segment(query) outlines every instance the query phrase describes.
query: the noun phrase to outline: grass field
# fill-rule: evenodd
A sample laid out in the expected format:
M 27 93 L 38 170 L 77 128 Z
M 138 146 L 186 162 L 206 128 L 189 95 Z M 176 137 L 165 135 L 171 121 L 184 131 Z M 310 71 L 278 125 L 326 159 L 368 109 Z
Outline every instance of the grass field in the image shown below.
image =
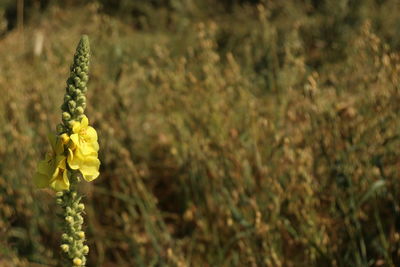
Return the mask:
M 8 1 L 0 0 L 0 266 L 59 266 L 60 229 L 54 191 L 35 189 L 32 178 L 37 163 L 48 149 L 46 137 L 61 120 L 61 105 L 74 49 L 82 33 L 89 36 L 92 50 L 87 115 L 99 134 L 101 169 L 100 177 L 91 184 L 83 183 L 81 189 L 86 207 L 86 236 L 90 247 L 89 266 L 391 266 L 400 266 L 400 32 L 399 5 L 397 0 L 366 0 L 356 4 L 348 0 L 182 1 L 171 0 L 133 1 Z

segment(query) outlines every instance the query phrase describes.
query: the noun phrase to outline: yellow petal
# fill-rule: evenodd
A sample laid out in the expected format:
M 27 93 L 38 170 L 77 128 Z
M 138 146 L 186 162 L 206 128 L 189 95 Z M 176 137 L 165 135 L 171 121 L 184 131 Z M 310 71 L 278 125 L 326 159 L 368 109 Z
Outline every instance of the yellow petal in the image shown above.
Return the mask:
M 61 138 L 55 135 L 49 135 L 49 140 L 52 147 L 52 153 L 48 154 L 45 160 L 39 162 L 36 173 L 33 178 L 35 184 L 40 188 L 48 186 L 52 187 L 56 190 L 65 190 L 69 188 L 69 183 L 68 178 L 66 175 L 66 158 L 64 155 L 64 145 Z
M 49 134 L 48 137 L 50 143 L 52 148 L 53 154 L 62 154 L 64 149 L 62 141 L 59 137 L 53 134 Z
M 49 184 L 49 176 L 36 172 L 33 177 L 33 180 L 36 187 L 40 188 L 44 188 L 48 186 Z
M 62 156 L 57 156 L 56 160 L 58 168 L 64 169 L 65 171 L 66 167 L 66 158 L 63 154 Z
M 61 155 L 63 156 L 58 156 L 56 157 L 53 171 L 52 176 L 53 178 L 59 175 L 60 171 L 66 169 L 66 162 L 65 164 L 66 159 L 65 156 Z
M 64 171 L 63 176 L 64 184 L 66 185 L 67 189 L 65 190 L 69 189 L 70 184 L 69 181 L 67 173 L 67 171 Z
M 77 121 L 76 120 L 73 124 L 72 129 L 73 133 L 77 133 L 80 132 L 81 128 L 81 123 Z
M 55 168 L 53 173 L 52 174 L 51 178 L 53 179 L 51 180 L 55 179 L 56 179 L 56 178 L 59 174 L 60 173 L 60 169 L 59 168 Z
M 92 146 L 95 151 L 98 152 L 99 150 L 99 145 L 97 141 L 90 144 L 92 145 Z
M 52 180 L 50 184 L 51 187 L 57 191 L 68 190 L 69 188 L 69 181 L 66 172 L 63 172 L 63 174 L 60 173 L 60 175 L 53 179 Z
M 99 176 L 99 172 L 100 162 L 97 157 L 86 157 L 84 163 L 79 169 L 82 174 L 84 179 L 89 182 L 95 179 Z
M 93 127 L 89 126 L 88 126 L 86 130 L 86 139 L 90 142 L 97 141 L 98 139 L 97 133 L 95 129 Z
M 79 168 L 79 164 L 80 160 L 79 157 L 76 157 L 74 151 L 73 153 L 71 149 L 69 149 L 69 154 L 67 160 L 68 164 L 70 168 L 75 170 Z
M 52 159 L 50 157 L 46 156 L 46 159 L 39 162 L 37 168 L 37 173 L 43 174 L 44 175 L 50 176 L 53 170 L 52 165 Z
M 95 143 L 85 143 L 78 147 L 76 151 L 84 156 L 96 156 L 98 151 L 99 147 L 97 142 L 93 142 Z
M 53 177 L 50 181 L 50 186 L 56 190 L 57 191 L 65 190 L 69 189 L 69 180 L 68 178 L 66 169 L 58 168 L 57 166 L 55 173 L 57 173 L 57 175 L 53 176 Z M 61 166 L 63 163 L 65 166 L 65 158 L 60 162 Z
M 70 138 L 75 146 L 79 146 L 80 144 L 79 135 L 76 133 L 75 133 L 71 135 Z
M 65 134 L 60 135 L 60 137 L 59 137 L 64 145 L 68 144 L 69 140 L 70 140 L 70 136 L 69 138 L 68 134 L 64 133 Z
M 67 161 L 69 164 L 69 161 L 73 159 L 74 155 L 74 153 L 72 149 L 70 148 L 68 148 L 68 149 L 67 153 L 68 151 Z
M 84 114 L 83 117 L 81 121 L 81 127 L 84 128 L 88 127 L 89 123 L 88 119 Z

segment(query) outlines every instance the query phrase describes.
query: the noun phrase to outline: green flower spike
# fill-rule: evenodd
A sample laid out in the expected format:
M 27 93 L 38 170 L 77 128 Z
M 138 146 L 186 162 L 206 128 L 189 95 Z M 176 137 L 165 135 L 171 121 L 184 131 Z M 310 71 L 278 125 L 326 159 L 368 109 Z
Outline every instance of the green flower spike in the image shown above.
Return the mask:
M 89 64 L 89 40 L 87 36 L 82 36 L 77 48 L 71 68 L 70 76 L 67 81 L 66 92 L 64 98 L 64 102 L 61 107 L 62 111 L 62 122 L 57 127 L 57 135 L 50 135 L 49 139 L 52 146 L 52 152 L 47 154 L 46 159 L 39 162 L 36 173 L 33 178 L 34 182 L 39 188 L 50 187 L 57 191 L 57 204 L 62 208 L 63 212 L 62 216 L 63 226 L 62 243 L 60 247 L 65 256 L 65 265 L 82 267 L 86 265 L 86 256 L 89 251 L 89 247 L 84 244 L 85 240 L 85 233 L 83 229 L 83 225 L 84 221 L 82 215 L 84 211 L 84 205 L 80 202 L 82 197 L 77 193 L 77 184 L 83 179 L 88 182 L 96 179 L 99 175 L 99 170 L 100 162 L 98 158 L 98 153 L 99 147 L 97 133 L 94 128 L 89 125 L 89 121 L 84 113 L 86 106 L 86 98 Z
M 58 125 L 58 133 L 61 134 L 66 132 L 70 133 L 74 122 L 82 120 L 86 105 L 86 100 L 85 93 L 87 92 L 87 88 L 89 65 L 90 46 L 88 37 L 85 34 L 81 39 L 76 50 L 73 63 L 70 69 L 70 76 L 67 80 L 66 93 L 64 98 L 64 102 L 61 107 L 62 111 L 63 111 L 62 116 L 63 125 Z
M 89 64 L 89 58 L 90 50 L 88 37 L 83 35 L 77 47 L 74 57 L 74 61 L 70 69 L 70 76 L 67 80 L 66 92 L 64 98 L 64 102 L 61 107 L 62 111 L 62 123 L 57 127 L 58 133 L 61 137 L 63 143 L 67 145 L 66 150 L 68 165 L 69 175 L 71 186 L 69 191 L 59 192 L 57 201 L 63 209 L 64 227 L 64 231 L 61 248 L 67 257 L 70 266 L 86 266 L 86 256 L 89 251 L 89 247 L 84 244 L 85 238 L 85 233 L 82 227 L 84 221 L 82 215 L 84 209 L 84 205 L 80 203 L 81 199 L 76 190 L 76 186 L 82 176 L 86 178 L 87 169 L 91 169 L 94 176 L 91 180 L 97 178 L 100 163 L 97 157 L 98 147 L 97 138 L 97 134 L 94 129 L 90 127 L 94 133 L 95 137 L 90 143 L 94 148 L 85 156 L 81 157 L 79 168 L 70 164 L 77 158 L 76 155 L 80 151 L 80 147 L 86 144 L 76 144 L 74 137 L 82 132 L 78 126 L 84 120 L 88 125 L 88 120 L 84 114 L 86 106 L 86 98 Z M 84 164 L 90 161 L 90 165 Z
M 89 251 L 89 247 L 84 244 L 85 240 L 85 233 L 82 227 L 84 221 L 82 215 L 84 211 L 84 204 L 80 203 L 81 198 L 75 191 L 69 190 L 71 191 L 57 192 L 57 202 L 62 208 L 65 213 L 61 216 L 64 220 L 64 232 L 62 235 L 62 242 L 61 249 L 66 256 L 66 266 L 85 266 L 86 262 L 86 256 Z

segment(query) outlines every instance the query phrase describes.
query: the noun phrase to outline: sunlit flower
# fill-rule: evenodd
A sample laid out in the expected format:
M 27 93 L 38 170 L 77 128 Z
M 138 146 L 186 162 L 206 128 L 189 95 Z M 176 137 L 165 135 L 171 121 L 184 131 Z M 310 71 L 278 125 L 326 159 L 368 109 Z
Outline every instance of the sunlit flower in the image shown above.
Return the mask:
M 81 122 L 74 122 L 72 129 L 73 133 L 69 136 L 72 142 L 72 150 L 79 150 L 80 153 L 84 155 L 92 155 L 97 153 L 99 149 L 97 132 L 93 127 L 89 126 L 89 122 L 87 117 L 83 115 Z
M 97 140 L 97 134 L 94 128 L 90 126 L 88 120 L 85 115 L 80 122 L 76 122 L 73 124 L 72 131 L 73 132 L 70 136 L 70 139 L 68 151 L 68 159 L 67 159 L 69 167 L 74 170 L 79 170 L 86 181 L 91 181 L 95 179 L 99 176 L 99 170 L 100 162 L 98 158 L 98 154 L 99 146 Z
M 63 155 L 64 151 L 63 144 L 60 138 L 58 138 L 54 135 L 50 135 L 49 140 L 52 148 L 51 152 L 47 154 L 45 160 L 39 161 L 36 172 L 33 177 L 35 185 L 40 188 L 44 188 L 49 186 L 57 191 L 68 190 L 70 185 L 67 174 L 66 165 L 66 157 Z
M 78 148 L 74 151 L 70 150 L 69 148 L 68 163 L 69 167 L 74 170 L 79 170 L 81 173 L 84 179 L 89 182 L 95 179 L 99 176 L 99 172 L 100 162 L 98 158 L 97 159 L 97 154 L 87 155 L 83 155 Z

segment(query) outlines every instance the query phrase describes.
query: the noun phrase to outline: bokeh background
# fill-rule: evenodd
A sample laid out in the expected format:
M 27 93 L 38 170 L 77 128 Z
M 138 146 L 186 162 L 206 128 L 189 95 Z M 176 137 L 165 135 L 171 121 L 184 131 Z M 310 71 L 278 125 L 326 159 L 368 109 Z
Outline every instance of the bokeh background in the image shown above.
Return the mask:
M 337 0 L 180 0 L 100 0 L 96 1 L 0 0 L 0 266 L 58 266 L 60 235 L 54 191 L 34 189 L 31 179 L 37 163 L 49 148 L 46 137 L 61 120 L 60 107 L 75 48 L 82 34 L 89 34 L 92 51 L 87 115 L 99 134 L 101 167 L 101 177 L 91 184 L 81 183 L 86 205 L 86 232 L 90 247 L 89 266 L 400 266 L 400 260 L 400 20 L 400 2 L 396 0 L 369 0 L 359 1 Z

